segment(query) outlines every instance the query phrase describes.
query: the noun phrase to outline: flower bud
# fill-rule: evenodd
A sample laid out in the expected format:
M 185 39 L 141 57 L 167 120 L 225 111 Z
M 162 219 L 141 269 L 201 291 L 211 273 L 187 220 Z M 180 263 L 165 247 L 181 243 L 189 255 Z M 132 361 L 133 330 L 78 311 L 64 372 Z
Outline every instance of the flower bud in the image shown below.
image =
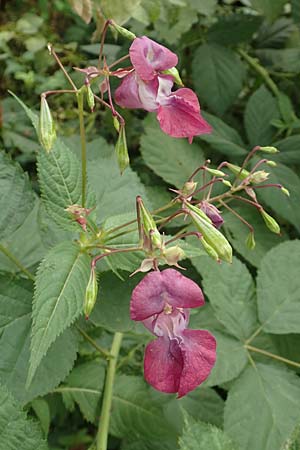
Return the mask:
M 136 35 L 130 31 L 123 27 L 116 24 L 115 22 L 111 21 L 111 25 L 115 28 L 116 31 L 124 37 L 130 40 L 134 40 L 136 37 Z
M 246 240 L 246 245 L 248 249 L 252 250 L 254 249 L 256 245 L 254 237 L 254 232 L 250 232 L 247 237 Z
M 183 193 L 181 194 L 188 196 L 192 195 L 196 188 L 198 183 L 193 181 L 189 181 L 184 184 L 184 185 L 181 192 Z
M 187 203 L 186 205 L 188 209 L 192 211 L 201 218 L 211 224 L 212 224 L 212 221 L 204 211 L 196 206 L 195 206 L 191 204 Z
M 213 224 L 216 228 L 220 228 L 224 222 L 219 210 L 212 204 L 206 201 L 202 201 L 200 204 L 200 208 L 209 218 L 212 222 Z
M 226 175 L 225 173 L 219 170 L 215 169 L 213 169 L 206 167 L 205 170 L 209 173 L 213 175 L 218 177 L 222 177 Z
M 89 107 L 90 107 L 92 113 L 94 111 L 95 103 L 94 95 L 92 90 L 89 84 L 87 86 L 86 84 L 87 102 Z
M 41 106 L 40 110 L 39 131 L 39 138 L 42 145 L 48 153 L 51 151 L 53 144 L 56 139 L 56 135 L 54 122 L 51 113 L 49 106 L 46 99 L 46 95 L 41 95 Z
M 230 181 L 228 180 L 222 180 L 222 182 L 224 185 L 229 187 L 230 189 L 232 186 L 232 185 Z
M 178 263 L 180 260 L 186 258 L 185 253 L 182 248 L 181 249 L 178 245 L 176 246 L 170 247 L 166 249 L 165 250 L 163 253 L 164 258 L 165 258 L 168 265 L 171 265 L 178 266 Z
M 277 167 L 277 163 L 275 161 L 269 160 L 265 162 L 267 163 L 266 164 L 271 167 Z
M 115 147 L 117 158 L 118 163 L 121 174 L 122 174 L 129 164 L 129 158 L 127 144 L 125 131 L 125 127 L 121 125 L 120 129 L 118 139 Z
M 287 190 L 286 188 L 282 186 L 281 189 L 281 190 L 285 195 L 289 197 L 290 195 L 289 190 L 288 192 L 288 188 Z
M 267 213 L 264 209 L 261 209 L 260 212 L 266 225 L 268 229 L 274 233 L 279 234 L 280 234 L 280 227 L 274 218 Z
M 141 224 L 140 223 L 143 236 L 141 236 L 143 240 L 142 245 L 147 246 L 147 242 L 145 242 L 145 237 L 150 240 L 152 245 L 157 248 L 163 248 L 163 239 L 158 230 L 155 221 L 150 213 L 146 208 L 143 203 L 142 199 L 138 195 L 137 200 L 137 206 L 139 213 Z
M 270 174 L 262 170 L 255 172 L 249 176 L 249 180 L 251 183 L 258 184 L 263 182 L 267 180 Z
M 240 179 L 243 180 L 249 176 L 250 172 L 244 169 L 241 169 L 241 167 L 230 163 L 227 163 L 226 167 L 235 175 Z
M 93 267 L 92 266 L 90 276 L 86 290 L 85 295 L 84 303 L 83 305 L 83 309 L 86 319 L 88 319 L 93 309 L 96 302 L 98 290 L 98 286 L 95 268 Z
M 172 76 L 176 84 L 182 87 L 184 86 L 184 85 L 180 77 L 178 69 L 176 67 L 172 67 L 172 68 L 165 70 L 162 71 L 163 74 L 170 75 Z
M 120 128 L 120 124 L 118 119 L 117 116 L 113 116 L 113 124 L 115 129 L 119 134 Z
M 195 206 L 187 204 L 186 206 L 190 211 L 190 215 L 194 224 L 205 240 L 205 244 L 211 246 L 218 256 L 218 258 L 231 263 L 232 261 L 232 249 L 229 243 L 223 234 L 215 228 L 210 219 L 206 216 L 208 220 L 206 220 L 199 214 L 195 213 Z M 204 216 L 205 214 L 201 211 Z
M 280 151 L 276 148 L 271 146 L 267 146 L 265 147 L 260 147 L 260 149 L 259 150 L 264 152 L 267 153 L 274 154 L 279 152 Z

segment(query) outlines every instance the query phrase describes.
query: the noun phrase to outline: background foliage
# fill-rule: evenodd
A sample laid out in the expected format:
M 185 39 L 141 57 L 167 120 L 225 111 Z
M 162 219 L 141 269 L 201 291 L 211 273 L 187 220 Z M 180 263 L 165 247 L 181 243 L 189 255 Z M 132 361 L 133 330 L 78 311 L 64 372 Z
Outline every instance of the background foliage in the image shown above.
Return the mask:
M 298 273 L 300 262 L 300 183 L 299 174 L 300 154 L 299 85 L 300 63 L 300 4 L 298 0 L 218 0 L 83 0 L 38 1 L 3 1 L 0 36 L 1 108 L 0 199 L 0 346 L 0 449 L 83 450 L 92 444 L 98 418 L 105 373 L 105 358 L 82 337 L 82 331 L 88 333 L 100 347 L 109 348 L 114 331 L 126 332 L 119 362 L 111 416 L 109 449 L 125 450 L 300 450 L 300 384 L 298 367 L 268 357 L 268 352 L 300 363 L 300 283 Z M 256 212 L 241 206 L 239 211 L 255 228 L 257 247 L 251 252 L 244 243 L 248 231 L 234 216 L 224 212 L 224 230 L 236 253 L 233 264 L 219 266 L 196 248 L 194 240 L 186 244 L 186 274 L 204 287 L 207 305 L 191 316 L 191 327 L 212 330 L 218 341 L 217 363 L 206 383 L 181 400 L 156 392 L 142 380 L 143 348 L 151 336 L 129 319 L 128 308 L 131 291 L 141 277 L 128 278 L 129 273 L 136 269 L 141 259 L 138 254 L 113 258 L 100 265 L 100 290 L 97 304 L 89 322 L 82 321 L 81 312 L 82 299 L 89 273 L 89 261 L 70 240 L 77 237 L 79 229 L 71 225 L 64 208 L 65 203 L 81 203 L 77 111 L 73 98 L 67 95 L 51 97 L 51 107 L 57 123 L 59 138 L 49 159 L 41 150 L 32 124 L 19 104 L 6 90 L 11 89 L 30 108 L 29 117 L 35 123 L 40 93 L 46 90 L 67 88 L 66 81 L 46 49 L 47 41 L 52 42 L 66 67 L 94 65 L 99 51 L 99 39 L 105 16 L 113 18 L 139 35 L 146 34 L 177 52 L 183 82 L 197 92 L 206 118 L 213 127 L 213 133 L 196 138 L 192 145 L 162 134 L 154 117 L 139 111 L 125 113 L 131 165 L 120 178 L 113 149 L 116 137 L 110 115 L 98 108 L 92 115 L 86 107 L 85 119 L 88 133 L 88 173 L 90 202 L 98 201 L 94 219 L 108 227 L 132 219 L 137 194 L 141 195 L 149 208 L 156 208 L 170 199 L 169 187 L 180 187 L 193 170 L 209 157 L 216 165 L 225 159 L 238 165 L 254 145 L 275 145 L 281 152 L 273 158 L 279 165 L 269 169 L 271 183 L 281 182 L 292 193 L 289 199 L 276 190 L 260 190 L 260 200 L 275 215 L 283 230 L 282 237 L 271 235 Z M 104 48 L 109 63 L 125 52 L 129 43 L 111 33 Z M 6 253 L 8 249 L 29 272 L 28 280 Z M 38 267 L 34 299 L 32 278 Z M 34 358 L 30 357 L 30 347 L 35 349 Z M 82 81 L 79 73 L 73 73 L 74 78 Z

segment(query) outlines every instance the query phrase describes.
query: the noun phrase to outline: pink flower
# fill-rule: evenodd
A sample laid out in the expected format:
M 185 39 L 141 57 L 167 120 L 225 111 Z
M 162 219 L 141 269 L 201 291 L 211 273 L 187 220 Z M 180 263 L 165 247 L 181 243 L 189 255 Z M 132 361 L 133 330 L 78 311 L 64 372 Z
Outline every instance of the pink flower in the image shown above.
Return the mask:
M 136 287 L 132 294 L 130 306 L 131 319 L 143 322 L 144 326 L 152 332 L 158 338 L 148 344 L 145 351 L 144 368 L 145 380 L 157 390 L 168 393 L 178 393 L 178 398 L 182 397 L 202 383 L 209 375 L 214 365 L 216 357 L 216 340 L 207 330 L 193 330 L 187 329 L 189 317 L 189 308 L 201 307 L 204 303 L 202 291 L 197 284 L 173 269 L 167 269 L 161 272 L 157 271 L 149 273 Z
M 220 211 L 217 208 L 217 207 L 204 200 L 198 205 L 200 208 L 211 220 L 213 224 L 217 229 L 221 227 L 224 222 L 224 220 L 221 215 Z
M 132 44 L 129 52 L 132 63 L 135 70 L 126 76 L 115 93 L 115 99 L 117 104 L 124 108 L 134 109 L 139 108 L 151 112 L 156 112 L 161 129 L 167 134 L 174 137 L 187 137 L 191 143 L 194 136 L 211 132 L 211 127 L 202 117 L 200 111 L 200 106 L 196 94 L 190 89 L 186 88 L 182 88 L 172 93 L 173 81 L 173 76 L 163 74 L 163 71 L 174 67 L 178 61 L 177 56 L 169 50 L 144 36 L 145 37 L 135 39 Z

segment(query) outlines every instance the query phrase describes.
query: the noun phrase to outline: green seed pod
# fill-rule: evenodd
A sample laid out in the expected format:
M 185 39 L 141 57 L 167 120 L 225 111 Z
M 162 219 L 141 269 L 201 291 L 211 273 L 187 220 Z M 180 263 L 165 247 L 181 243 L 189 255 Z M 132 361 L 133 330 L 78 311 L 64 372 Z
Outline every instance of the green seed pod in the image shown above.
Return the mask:
M 53 146 L 53 144 L 56 139 L 56 135 L 54 122 L 51 113 L 49 106 L 46 99 L 45 95 L 41 95 L 41 106 L 40 110 L 39 129 L 39 137 L 40 141 L 46 152 L 50 152 Z
M 117 116 L 113 116 L 113 124 L 115 129 L 119 134 L 120 128 L 120 124 L 118 119 Z
M 175 83 L 180 86 L 183 87 L 184 85 L 179 74 L 179 72 L 177 68 L 176 67 L 172 67 L 172 68 L 165 70 L 162 71 L 163 74 L 170 75 L 174 78 Z
M 199 208 L 198 207 L 188 203 L 186 205 L 188 209 L 192 211 L 201 218 L 211 224 L 212 224 L 212 220 Z
M 277 163 L 275 161 L 269 160 L 265 163 L 269 166 L 272 167 L 277 167 Z
M 239 178 L 238 179 L 244 180 L 245 178 L 249 176 L 249 171 L 248 171 L 244 169 L 241 170 L 241 167 L 238 166 L 230 163 L 227 163 L 226 167 L 235 175 Z
M 127 144 L 125 131 L 125 127 L 123 125 L 120 129 L 118 139 L 115 147 L 117 158 L 118 163 L 121 174 L 122 174 L 129 164 L 130 160 L 129 159 Z
M 224 185 L 229 187 L 230 189 L 232 186 L 232 185 L 230 181 L 228 180 L 222 180 L 222 182 Z
M 84 303 L 83 305 L 83 309 L 86 319 L 88 319 L 93 309 L 96 302 L 98 290 L 98 286 L 95 268 L 93 267 L 92 266 L 90 276 L 86 290 L 85 295 Z
M 280 151 L 276 148 L 271 146 L 267 146 L 265 147 L 260 147 L 260 149 L 258 150 L 265 152 L 265 153 L 274 154 L 279 152 Z
M 289 197 L 290 196 L 290 192 L 286 188 L 282 186 L 281 189 L 281 190 L 285 195 Z
M 274 218 L 265 211 L 266 210 L 261 209 L 260 212 L 266 225 L 269 230 L 276 234 L 280 234 L 280 227 L 279 225 Z
M 214 260 L 219 261 L 220 261 L 218 253 L 217 253 L 211 245 L 209 245 L 207 241 L 202 237 L 201 240 L 201 242 L 204 248 L 208 255 L 214 259 Z
M 111 24 L 115 29 L 116 31 L 126 38 L 130 40 L 134 40 L 136 37 L 136 35 L 130 31 L 123 27 L 118 25 L 114 22 L 111 23 Z
M 94 111 L 95 103 L 94 95 L 92 90 L 89 84 L 86 86 L 87 98 L 87 102 L 89 107 L 90 107 L 92 113 Z
M 137 200 L 137 206 L 139 210 L 141 224 L 143 232 L 146 237 L 146 238 L 151 239 L 152 244 L 157 248 L 162 248 L 163 246 L 163 239 L 158 230 L 155 221 L 150 213 L 146 208 L 143 203 L 142 199 L 138 195 Z
M 206 171 L 211 174 L 218 177 L 222 177 L 226 175 L 225 173 L 221 171 L 216 169 L 206 168 Z
M 254 249 L 256 245 L 254 237 L 254 233 L 252 232 L 250 232 L 247 237 L 246 240 L 246 245 L 248 249 L 252 250 Z

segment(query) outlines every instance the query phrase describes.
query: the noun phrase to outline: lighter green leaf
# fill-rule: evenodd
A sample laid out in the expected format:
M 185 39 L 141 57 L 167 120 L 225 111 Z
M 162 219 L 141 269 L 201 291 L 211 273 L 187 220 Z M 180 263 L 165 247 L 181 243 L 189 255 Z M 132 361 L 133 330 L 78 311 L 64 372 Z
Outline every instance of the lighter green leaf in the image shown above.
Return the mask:
M 246 147 L 241 138 L 236 130 L 228 125 L 220 119 L 213 115 L 206 113 L 202 114 L 212 127 L 213 129 L 211 134 L 200 135 L 200 139 L 210 144 L 213 150 L 215 150 L 230 157 L 245 156 L 247 152 Z
M 257 319 L 254 284 L 251 276 L 246 266 L 240 262 L 237 258 L 234 258 L 232 264 L 218 264 L 207 257 L 203 257 L 193 260 L 193 264 L 203 277 L 203 286 L 206 293 L 215 312 L 216 317 L 227 329 L 229 333 L 244 341 L 250 336 L 257 327 Z
M 36 422 L 28 419 L 26 413 L 22 411 L 21 407 L 15 400 L 6 388 L 0 385 L 0 449 L 3 450 L 47 450 L 48 446 L 42 437 L 42 433 L 40 428 Z
M 28 383 L 32 380 L 33 376 L 43 357 L 47 352 L 51 344 L 56 340 L 58 336 L 72 324 L 81 313 L 84 296 L 90 273 L 90 257 L 86 254 L 80 252 L 80 248 L 75 244 L 68 242 L 64 242 L 51 250 L 41 264 L 37 274 L 35 295 L 33 305 L 33 321 L 31 349 L 30 367 L 28 377 Z
M 264 14 L 269 21 L 272 21 L 278 17 L 282 11 L 283 7 L 286 2 L 286 0 L 251 0 L 251 3 L 253 7 L 254 8 L 261 13 Z
M 270 365 L 258 364 L 254 367 L 250 366 L 234 384 L 229 393 L 225 408 L 225 432 L 239 444 L 241 450 L 281 450 L 283 443 L 290 437 L 299 421 L 300 384 L 299 379 L 292 373 L 280 367 Z
M 141 150 L 144 161 L 150 168 L 167 182 L 179 188 L 181 188 L 191 175 L 195 169 L 204 163 L 204 156 L 200 147 L 195 144 L 189 144 L 187 139 L 172 138 L 161 131 L 157 121 L 154 116 L 148 116 L 144 123 L 145 133 L 141 139 Z
M 0 221 L 0 240 L 7 238 L 20 227 L 27 216 L 32 209 L 35 201 L 35 196 L 31 187 L 27 174 L 24 173 L 19 164 L 11 160 L 11 159 L 4 151 L 0 151 L 0 190 L 1 194 L 0 201 L 0 208 L 1 212 Z
M 128 21 L 136 9 L 139 5 L 141 0 L 128 0 L 125 2 L 122 0 L 114 0 L 113 2 L 109 0 L 101 0 L 100 5 L 103 12 L 107 19 L 111 19 L 120 25 L 121 25 Z
M 204 44 L 196 50 L 193 61 L 192 71 L 195 88 L 200 98 L 200 102 L 203 101 L 215 112 L 222 115 L 233 103 L 241 90 L 245 73 L 244 65 L 233 51 L 225 47 L 220 46 L 216 44 Z
M 40 395 L 44 395 L 49 392 L 61 382 L 66 377 L 73 365 L 76 355 L 78 345 L 78 341 L 71 330 L 66 330 L 55 342 L 51 347 L 39 366 L 29 389 L 25 389 L 26 380 L 29 366 L 30 352 L 31 310 L 33 291 L 32 282 L 24 280 L 13 280 L 6 276 L 0 277 L 0 328 L 1 332 L 0 343 L 1 348 L 0 371 L 0 382 L 7 387 L 14 396 L 20 403 L 25 404 L 34 398 Z
M 277 130 L 271 125 L 271 121 L 280 117 L 277 101 L 266 87 L 263 85 L 253 93 L 249 99 L 246 106 L 244 118 L 245 126 L 249 142 L 253 147 L 260 144 L 260 146 L 269 145 L 273 142 L 273 138 Z
M 300 254 L 300 240 L 296 240 L 280 244 L 269 252 L 262 261 L 257 280 L 258 310 L 260 320 L 263 325 L 263 329 L 267 332 L 278 334 L 293 333 L 300 333 L 300 280 L 299 276 Z
M 180 450 L 233 450 L 237 449 L 237 448 L 230 438 L 220 429 L 212 425 L 202 422 L 188 422 L 182 435 L 179 440 L 179 446 Z
M 41 398 L 37 398 L 31 402 L 31 406 L 39 420 L 42 428 L 46 436 L 48 435 L 51 419 L 50 409 L 48 403 L 45 399 Z

